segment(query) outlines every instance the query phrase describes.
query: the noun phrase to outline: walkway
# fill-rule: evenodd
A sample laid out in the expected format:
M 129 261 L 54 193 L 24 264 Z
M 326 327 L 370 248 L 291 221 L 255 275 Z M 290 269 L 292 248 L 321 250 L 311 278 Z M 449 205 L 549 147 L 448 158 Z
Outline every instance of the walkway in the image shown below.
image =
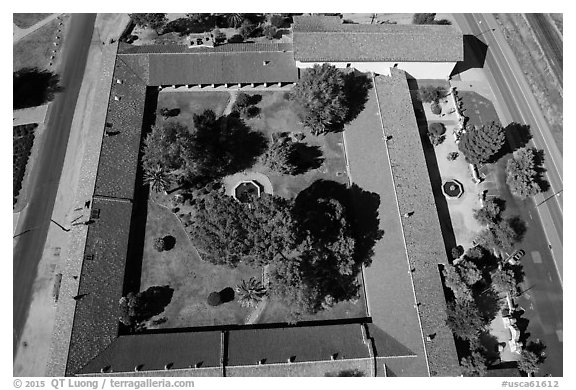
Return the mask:
M 55 13 L 42 20 L 30 27 L 25 29 L 21 29 L 14 24 L 13 27 L 13 44 L 15 44 L 22 39 L 35 31 L 49 23 L 58 17 L 61 14 Z
M 47 111 L 49 104 L 44 104 L 44 105 L 23 109 L 13 111 L 13 126 L 22 125 L 32 123 L 37 123 L 39 124 L 44 123 Z

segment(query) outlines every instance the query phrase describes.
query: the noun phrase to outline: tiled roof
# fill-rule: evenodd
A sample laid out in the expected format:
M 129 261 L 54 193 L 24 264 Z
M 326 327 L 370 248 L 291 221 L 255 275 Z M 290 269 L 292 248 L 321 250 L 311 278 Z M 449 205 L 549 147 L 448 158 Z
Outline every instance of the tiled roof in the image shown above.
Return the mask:
M 92 213 L 99 214 L 96 220 L 89 226 L 84 255 L 75 312 L 66 372 L 75 373 L 90 360 L 107 348 L 117 336 L 119 325 L 118 303 L 122 293 L 128 246 L 132 207 L 130 202 L 124 201 L 94 198 L 92 202 Z
M 463 37 L 461 32 L 453 26 L 435 25 L 348 24 L 340 23 L 338 18 L 317 16 L 294 16 L 293 39 L 295 60 L 305 62 L 392 62 L 396 61 L 423 62 L 453 62 L 463 60 Z
M 397 195 L 400 214 L 412 213 L 410 217 L 402 218 L 404 234 L 409 261 L 414 270 L 412 277 L 422 325 L 423 335 L 434 335 L 433 339 L 425 344 L 431 375 L 446 376 L 459 375 L 459 367 L 454 341 L 454 336 L 446 324 L 446 303 L 438 266 L 447 262 L 447 256 L 429 175 L 405 73 L 397 69 L 391 69 L 391 77 L 382 76 L 376 77 L 376 86 L 385 134 L 392 137 L 388 148 Z
M 164 370 L 167 365 L 172 370 L 194 368 L 198 363 L 203 368 L 220 366 L 221 348 L 221 331 L 210 331 L 208 332 L 189 332 L 123 335 L 117 338 L 111 346 L 101 353 L 80 370 L 78 374 L 100 373 L 101 368 L 110 367 L 111 372 L 133 372 L 137 366 L 140 371 L 155 371 Z
M 95 187 L 94 195 L 129 199 L 133 199 L 136 174 L 138 163 L 138 152 L 140 148 L 143 115 L 146 95 L 147 71 L 147 65 L 142 57 L 136 56 L 127 57 L 118 55 L 116 62 L 106 120 L 108 135 L 103 138 Z M 116 80 L 121 80 L 122 84 L 118 84 Z
M 259 360 L 265 359 L 265 364 L 278 363 L 286 363 L 289 358 L 294 356 L 295 362 L 312 361 L 330 361 L 333 354 L 337 354 L 337 359 L 352 359 L 369 357 L 369 351 L 362 334 L 362 324 L 348 324 L 346 325 L 337 325 L 258 329 L 230 331 L 228 339 L 228 354 L 227 363 L 231 366 L 256 365 Z
M 122 44 L 119 49 L 119 54 L 151 54 L 174 53 L 217 53 L 260 52 L 293 51 L 292 43 L 231 43 L 212 47 L 204 46 L 190 47 L 186 45 L 171 44 L 161 45 L 142 45 L 138 46 L 126 44 Z
M 295 82 L 298 78 L 298 70 L 295 63 L 292 52 L 274 51 L 240 51 L 238 52 L 214 52 L 175 54 L 149 54 L 150 85 L 214 84 L 231 83 Z

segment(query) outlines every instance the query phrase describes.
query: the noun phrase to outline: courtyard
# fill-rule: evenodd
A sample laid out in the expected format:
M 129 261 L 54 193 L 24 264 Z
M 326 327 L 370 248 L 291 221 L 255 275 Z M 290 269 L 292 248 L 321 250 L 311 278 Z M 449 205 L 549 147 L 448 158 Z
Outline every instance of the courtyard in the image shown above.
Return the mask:
M 226 288 L 236 289 L 239 284 L 252 278 L 266 283 L 268 277 L 266 267 L 251 267 L 243 264 L 233 268 L 221 265 L 216 265 L 202 259 L 187 233 L 187 227 L 192 217 L 193 209 L 189 203 L 180 201 L 182 191 L 177 189 L 166 193 L 150 191 L 148 200 L 141 275 L 140 280 L 140 292 L 152 286 L 167 285 L 174 289 L 174 295 L 163 313 L 154 317 L 147 322 L 147 329 L 159 329 L 252 324 L 279 323 L 287 321 L 291 309 L 281 300 L 269 296 L 255 307 L 244 307 L 235 299 L 217 306 L 210 306 L 207 299 L 210 293 L 221 291 Z M 250 169 L 226 176 L 221 181 L 228 195 L 237 194 L 239 190 L 252 192 L 246 183 L 257 182 L 258 194 L 263 193 L 278 195 L 287 199 L 295 199 L 299 193 L 321 179 L 334 181 L 344 186 L 348 183 L 342 133 L 333 133 L 323 136 L 312 136 L 299 122 L 285 91 L 248 91 L 249 96 L 256 96 L 257 115 L 242 118 L 250 129 L 262 134 L 269 143 L 281 135 L 289 135 L 298 141 L 300 158 L 304 161 L 303 168 L 295 175 L 280 174 L 271 170 L 259 159 Z M 239 92 L 232 89 L 228 91 L 161 91 L 158 96 L 157 113 L 164 109 L 172 111 L 170 115 L 156 115 L 156 125 L 161 126 L 168 121 L 176 121 L 192 129 L 194 115 L 211 109 L 217 116 L 229 115 Z M 362 292 L 359 299 L 340 302 L 315 314 L 304 315 L 298 320 L 309 321 L 367 317 L 365 304 Z M 154 249 L 154 241 L 160 237 L 172 236 L 175 240 L 174 248 L 160 252 Z M 363 280 L 359 274 L 360 291 L 363 291 Z

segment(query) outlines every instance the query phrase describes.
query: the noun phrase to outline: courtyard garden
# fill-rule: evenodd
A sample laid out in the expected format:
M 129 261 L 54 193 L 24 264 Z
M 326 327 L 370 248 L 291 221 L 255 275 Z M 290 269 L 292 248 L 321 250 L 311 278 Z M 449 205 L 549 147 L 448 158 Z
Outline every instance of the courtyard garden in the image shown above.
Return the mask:
M 352 211 L 341 132 L 328 131 L 321 135 L 314 135 L 302 124 L 290 95 L 284 91 L 232 92 L 161 92 L 158 99 L 156 121 L 150 133 L 145 137 L 143 154 L 144 182 L 150 185 L 140 283 L 141 291 L 157 286 L 167 286 L 174 291 L 163 312 L 148 319 L 143 328 L 172 328 L 359 318 L 367 316 L 360 270 L 362 264 L 369 261 L 369 233 L 355 221 Z

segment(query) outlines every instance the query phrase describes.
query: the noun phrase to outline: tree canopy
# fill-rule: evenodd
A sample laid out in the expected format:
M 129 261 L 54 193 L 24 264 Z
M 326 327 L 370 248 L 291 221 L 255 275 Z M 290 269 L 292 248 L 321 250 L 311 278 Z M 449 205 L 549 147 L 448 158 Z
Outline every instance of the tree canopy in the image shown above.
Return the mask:
M 278 257 L 288 256 L 295 246 L 295 233 L 296 229 L 290 208 L 290 202 L 282 198 L 266 194 L 255 200 L 249 206 L 241 203 L 220 191 L 212 191 L 194 203 L 194 216 L 190 231 L 194 243 L 204 259 L 216 264 L 223 264 L 234 266 L 241 262 L 256 265 L 263 265 L 268 264 Z
M 520 358 L 518 361 L 518 369 L 523 372 L 527 374 L 533 374 L 537 373 L 539 369 L 539 365 L 541 364 L 542 360 L 540 356 L 534 352 L 526 349 L 523 349 L 521 353 Z
M 38 106 L 48 102 L 54 99 L 56 93 L 63 89 L 59 84 L 60 79 L 58 75 L 46 70 L 41 70 L 37 68 L 23 68 L 13 73 L 13 109 L 20 109 Z
M 460 363 L 462 371 L 462 375 L 466 377 L 483 377 L 487 375 L 487 369 L 486 360 L 479 351 L 475 351 L 469 356 L 461 359 Z
M 513 269 L 509 268 L 504 268 L 500 269 L 495 269 L 491 274 L 491 279 L 493 288 L 497 291 L 501 293 L 508 293 L 513 296 L 517 296 L 517 284 L 515 274 Z
M 419 89 L 419 95 L 421 100 L 426 103 L 438 102 L 439 100 L 447 95 L 447 92 L 445 88 L 441 86 L 424 86 Z
M 447 324 L 456 336 L 457 337 L 463 340 L 476 340 L 485 327 L 485 322 L 480 313 L 474 301 L 455 301 L 457 302 L 448 304 L 447 316 Z
M 495 122 L 491 122 L 479 128 L 473 127 L 467 128 L 466 132 L 462 134 L 458 147 L 469 163 L 476 164 L 490 162 L 493 157 L 501 150 L 505 142 L 505 133 L 503 128 Z
M 316 64 L 313 68 L 308 69 L 296 83 L 290 94 L 291 99 L 300 107 L 299 116 L 303 123 L 310 128 L 314 135 L 330 132 L 334 127 L 343 123 L 347 116 L 348 112 L 348 101 L 346 93 L 346 81 L 343 73 L 334 66 L 326 63 L 320 65 Z
M 291 175 L 297 173 L 298 167 L 294 162 L 293 156 L 294 150 L 294 143 L 289 137 L 281 137 L 275 141 L 270 145 L 268 150 L 263 157 L 263 161 L 266 166 L 275 172 L 281 174 L 287 174 Z
M 485 201 L 481 209 L 474 210 L 474 218 L 481 224 L 485 226 L 487 225 L 496 224 L 502 220 L 501 215 L 504 210 L 504 201 L 499 198 L 492 198 Z
M 129 15 L 132 21 L 136 24 L 142 27 L 147 27 L 152 29 L 158 32 L 161 28 L 165 26 L 168 21 L 165 13 L 133 13 Z
M 532 148 L 523 148 L 514 152 L 513 158 L 509 159 L 506 166 L 506 182 L 514 195 L 524 199 L 528 197 L 536 195 L 542 191 L 539 181 L 539 175 L 536 164 L 536 151 Z
M 510 252 L 515 244 L 519 241 L 520 237 L 509 220 L 502 220 L 497 223 L 490 225 L 479 233 L 476 238 L 476 242 L 480 245 L 486 248 L 498 249 Z
M 136 293 L 130 292 L 126 296 L 121 298 L 119 302 L 120 320 L 123 324 L 128 326 L 134 329 L 141 328 L 144 322 L 150 319 L 154 316 L 162 313 L 167 305 L 171 302 L 174 290 L 168 286 L 153 286 L 142 292 Z
M 473 301 L 472 293 L 470 289 L 464 281 L 457 269 L 454 265 L 446 264 L 442 272 L 444 277 L 446 287 L 451 289 L 455 297 L 456 301 L 460 302 Z

